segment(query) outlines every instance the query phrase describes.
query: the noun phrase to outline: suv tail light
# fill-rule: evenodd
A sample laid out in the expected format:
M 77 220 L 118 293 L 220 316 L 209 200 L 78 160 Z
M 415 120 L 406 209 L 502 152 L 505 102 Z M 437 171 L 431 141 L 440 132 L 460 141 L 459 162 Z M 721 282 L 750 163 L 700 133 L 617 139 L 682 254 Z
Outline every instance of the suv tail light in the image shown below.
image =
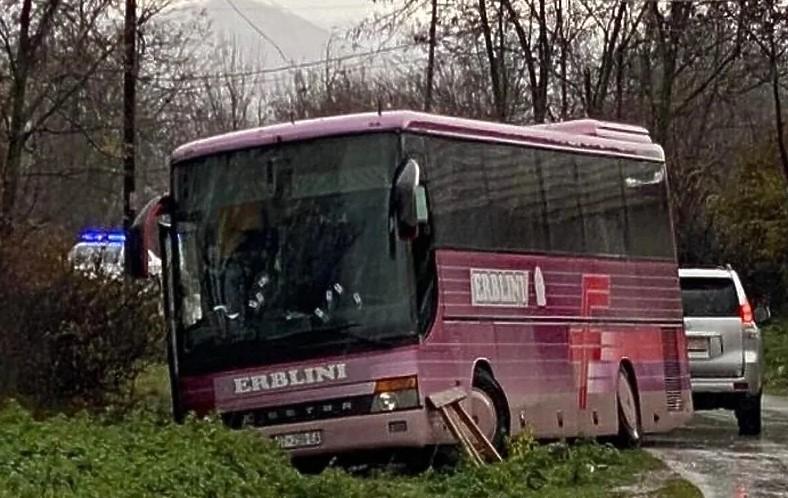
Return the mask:
M 748 301 L 745 301 L 744 304 L 740 304 L 739 313 L 742 323 L 743 327 L 754 327 L 754 322 L 753 313 L 750 305 Z

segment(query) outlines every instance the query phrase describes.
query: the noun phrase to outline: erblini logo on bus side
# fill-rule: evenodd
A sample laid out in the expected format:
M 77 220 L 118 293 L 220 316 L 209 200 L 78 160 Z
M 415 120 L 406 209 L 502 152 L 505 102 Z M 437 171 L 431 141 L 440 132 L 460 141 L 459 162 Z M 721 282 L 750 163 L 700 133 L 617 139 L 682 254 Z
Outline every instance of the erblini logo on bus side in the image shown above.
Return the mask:
M 472 305 L 481 306 L 529 307 L 529 283 L 531 275 L 529 271 L 500 270 L 486 269 L 470 269 L 470 280 Z M 544 277 L 541 268 L 536 266 L 533 273 L 533 284 L 537 307 L 546 307 L 546 289 Z
M 473 306 L 493 306 L 528 307 L 528 292 L 529 272 L 522 271 L 476 269 L 470 269 L 471 299 Z

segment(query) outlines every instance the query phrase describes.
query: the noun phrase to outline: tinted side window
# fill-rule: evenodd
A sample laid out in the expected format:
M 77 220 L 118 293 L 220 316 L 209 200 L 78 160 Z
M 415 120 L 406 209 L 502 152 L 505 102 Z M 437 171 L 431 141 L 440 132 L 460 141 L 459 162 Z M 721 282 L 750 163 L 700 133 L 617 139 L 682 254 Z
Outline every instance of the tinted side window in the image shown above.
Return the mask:
M 630 256 L 644 257 L 674 258 L 672 229 L 670 224 L 669 209 L 664 166 L 662 164 L 630 160 L 621 160 L 629 238 L 628 244 Z
M 727 278 L 698 278 L 686 277 L 680 279 L 684 312 L 685 316 L 694 317 L 731 317 L 738 316 L 739 304 L 735 286 L 732 280 Z
M 428 193 L 436 246 L 487 250 L 538 251 L 611 256 L 674 258 L 672 227 L 670 222 L 663 164 L 642 161 L 490 143 L 425 136 L 418 142 L 424 145 L 424 179 Z
M 585 232 L 586 252 L 591 254 L 622 255 L 627 254 L 626 235 L 626 220 L 619 162 L 616 158 L 589 156 L 575 156 L 579 182 L 582 214 Z
M 483 148 L 476 143 L 451 140 L 433 139 L 428 152 L 429 160 L 425 181 L 430 199 L 430 204 L 436 243 L 452 247 L 488 248 L 493 238 L 491 230 L 489 197 L 487 196 L 486 177 L 483 165 Z
M 493 247 L 510 250 L 545 250 L 549 249 L 545 223 L 544 203 L 541 174 L 537 164 L 534 150 L 520 147 L 492 145 L 485 148 L 484 167 L 486 177 L 487 195 L 490 202 L 490 219 L 493 238 Z
M 549 250 L 561 252 L 585 253 L 584 231 L 580 207 L 580 192 L 576 170 L 575 157 L 570 154 L 552 151 L 539 150 L 535 151 L 542 174 L 546 207 L 546 215 L 550 239 Z
M 431 137 L 425 179 L 429 195 L 436 244 L 444 246 L 493 250 L 545 250 L 549 248 L 544 219 L 544 204 L 540 174 L 533 150 L 520 147 L 436 138 Z

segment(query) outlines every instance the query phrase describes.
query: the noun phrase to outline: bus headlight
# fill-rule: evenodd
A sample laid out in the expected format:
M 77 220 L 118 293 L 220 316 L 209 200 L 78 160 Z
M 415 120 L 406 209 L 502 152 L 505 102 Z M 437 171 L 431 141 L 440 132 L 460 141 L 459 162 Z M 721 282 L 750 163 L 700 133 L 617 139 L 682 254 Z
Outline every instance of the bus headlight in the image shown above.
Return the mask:
M 371 408 L 371 413 L 391 412 L 391 411 L 414 408 L 419 405 L 417 382 L 416 376 L 410 376 L 379 380 L 377 381 L 375 387 L 375 394 Z
M 398 405 L 397 394 L 390 392 L 385 392 L 377 395 L 376 400 L 376 404 L 378 409 L 385 412 L 389 411 L 393 411 L 397 409 Z M 373 409 L 374 412 L 374 406 Z

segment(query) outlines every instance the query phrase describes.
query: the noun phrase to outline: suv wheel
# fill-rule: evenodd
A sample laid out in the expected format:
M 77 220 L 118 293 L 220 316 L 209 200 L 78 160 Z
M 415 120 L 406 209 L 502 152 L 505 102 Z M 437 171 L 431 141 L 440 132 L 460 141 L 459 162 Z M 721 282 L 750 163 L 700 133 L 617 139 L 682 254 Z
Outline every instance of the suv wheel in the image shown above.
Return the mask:
M 761 419 L 761 393 L 754 396 L 750 395 L 745 395 L 739 402 L 738 406 L 735 410 L 735 414 L 737 419 L 740 435 L 746 435 L 755 436 L 760 434 L 762 426 Z

